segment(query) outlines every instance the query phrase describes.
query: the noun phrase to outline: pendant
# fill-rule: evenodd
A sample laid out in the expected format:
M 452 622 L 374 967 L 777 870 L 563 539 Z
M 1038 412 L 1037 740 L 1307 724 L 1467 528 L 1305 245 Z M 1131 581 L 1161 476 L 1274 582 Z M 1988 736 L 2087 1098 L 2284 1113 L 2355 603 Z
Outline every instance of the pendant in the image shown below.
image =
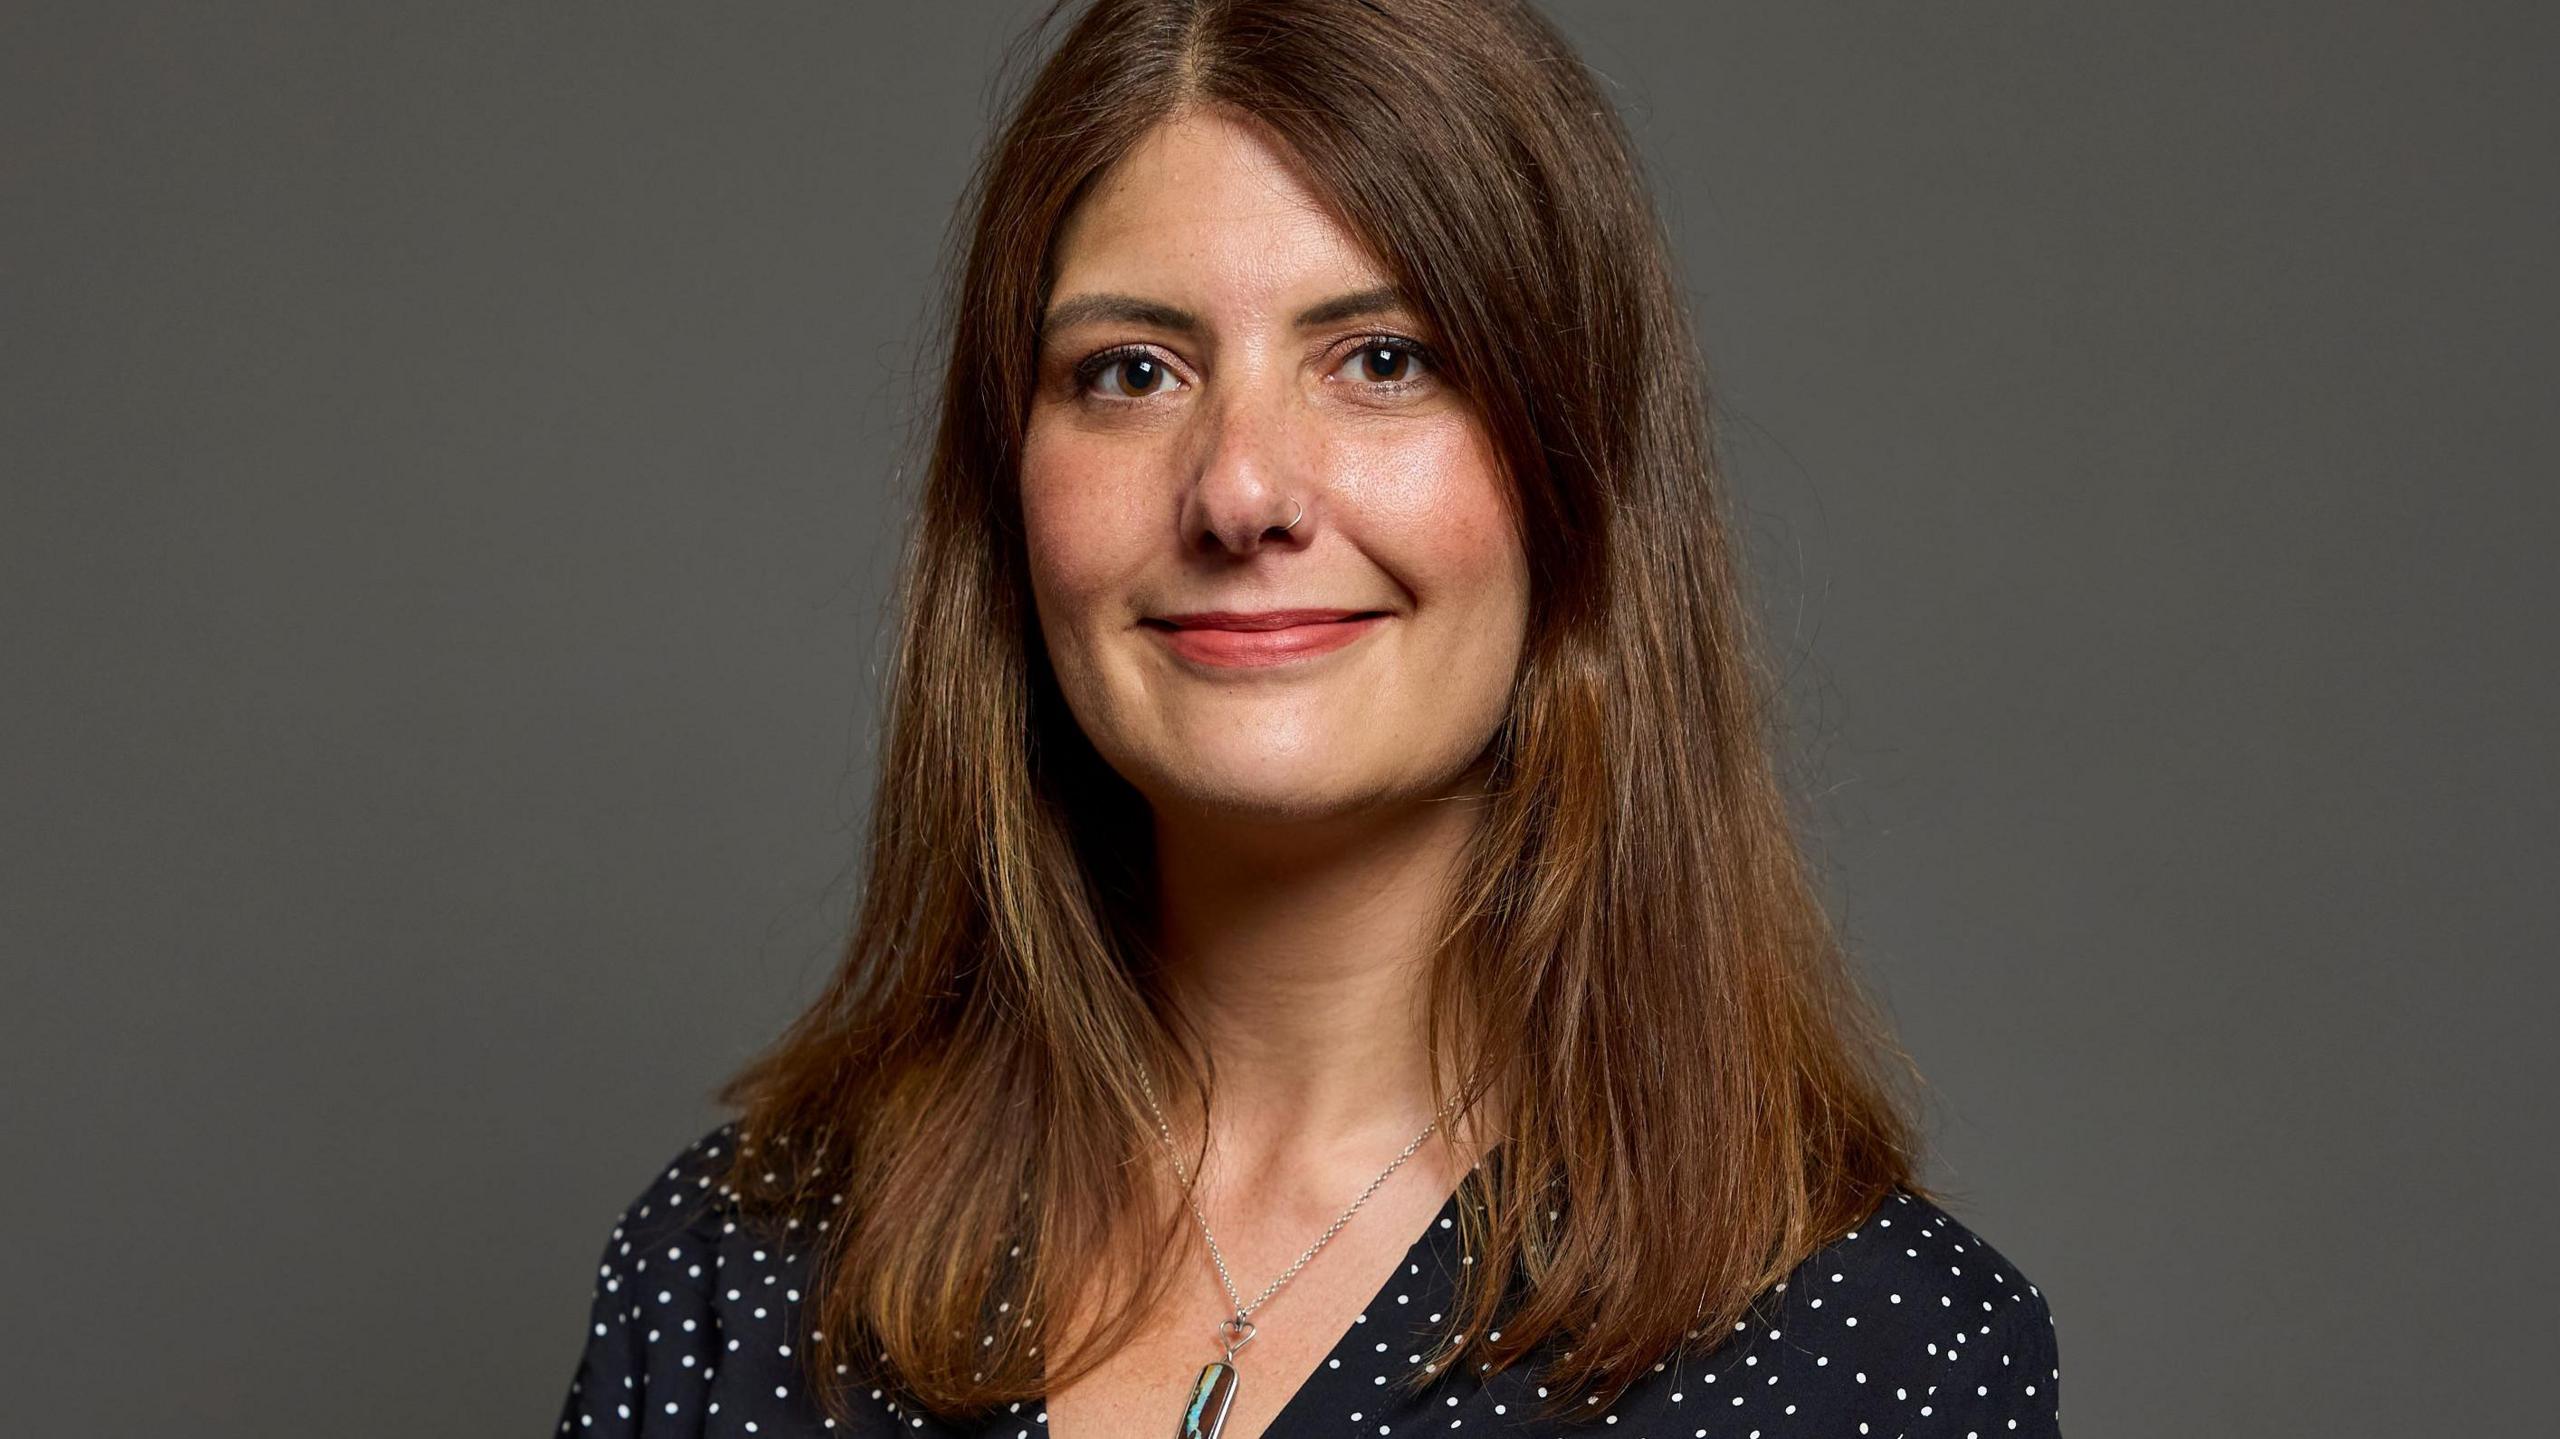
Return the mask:
M 1226 1356 L 1203 1367 L 1184 1411 L 1176 1439 L 1218 1439 L 1233 1405 L 1239 1382 L 1233 1361 L 1237 1352 L 1254 1337 L 1255 1327 L 1241 1309 L 1220 1325 L 1220 1343 Z
M 1230 1362 L 1219 1360 L 1208 1363 L 1201 1372 L 1183 1413 L 1176 1439 L 1218 1439 L 1232 1405 L 1237 1389 L 1237 1372 Z

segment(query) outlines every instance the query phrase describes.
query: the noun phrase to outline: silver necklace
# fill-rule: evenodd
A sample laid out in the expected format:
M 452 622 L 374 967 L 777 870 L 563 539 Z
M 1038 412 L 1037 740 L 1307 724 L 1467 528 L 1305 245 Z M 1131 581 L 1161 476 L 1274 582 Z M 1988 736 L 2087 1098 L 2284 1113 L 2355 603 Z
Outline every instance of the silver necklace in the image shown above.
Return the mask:
M 1390 1175 L 1412 1156 L 1438 1126 L 1442 1117 L 1438 1115 L 1386 1166 L 1316 1240 L 1249 1304 L 1240 1296 L 1209 1224 L 1194 1196 L 1188 1203 L 1204 1235 L 1211 1259 L 1234 1308 L 1220 1326 L 1218 1341 L 1226 1357 L 1205 1364 L 1185 1404 L 1176 1439 L 1218 1439 L 1239 1388 L 1234 1361 L 1239 1350 L 1253 1338 L 1257 1328 L 1249 1318 L 1315 1256 Z M 1177 1176 L 1188 1194 L 1191 1187 L 1169 1126 L 1142 1068 L 1138 1076 Z

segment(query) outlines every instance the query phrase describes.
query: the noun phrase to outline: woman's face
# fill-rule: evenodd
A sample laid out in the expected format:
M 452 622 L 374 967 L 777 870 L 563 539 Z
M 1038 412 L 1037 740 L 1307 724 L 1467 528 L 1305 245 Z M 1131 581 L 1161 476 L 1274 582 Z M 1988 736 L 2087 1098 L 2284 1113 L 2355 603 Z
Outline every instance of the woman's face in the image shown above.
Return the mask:
M 1528 576 L 1496 455 L 1474 410 L 1432 366 L 1420 317 L 1388 295 L 1386 274 L 1293 173 L 1274 139 L 1218 112 L 1194 110 L 1158 126 L 1095 184 L 1060 232 L 1020 479 L 1041 632 L 1065 697 L 1096 749 L 1157 807 L 1234 817 L 1307 818 L 1449 791 L 1481 755 L 1503 716 L 1525 633 Z

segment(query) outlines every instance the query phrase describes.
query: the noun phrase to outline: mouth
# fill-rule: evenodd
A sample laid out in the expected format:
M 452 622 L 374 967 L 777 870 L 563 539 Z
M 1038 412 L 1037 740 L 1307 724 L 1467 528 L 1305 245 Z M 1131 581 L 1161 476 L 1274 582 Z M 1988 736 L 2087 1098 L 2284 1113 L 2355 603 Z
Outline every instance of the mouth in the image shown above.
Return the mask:
M 1281 610 L 1257 612 L 1204 612 L 1145 618 L 1140 625 L 1158 637 L 1173 654 L 1194 664 L 1222 669 L 1263 668 L 1311 659 L 1351 645 L 1389 619 L 1388 612 L 1373 610 Z
M 1141 622 L 1150 626 L 1180 630 L 1211 629 L 1248 632 L 1270 631 L 1324 623 L 1383 617 L 1385 611 L 1301 608 L 1246 612 L 1195 612 L 1150 617 Z

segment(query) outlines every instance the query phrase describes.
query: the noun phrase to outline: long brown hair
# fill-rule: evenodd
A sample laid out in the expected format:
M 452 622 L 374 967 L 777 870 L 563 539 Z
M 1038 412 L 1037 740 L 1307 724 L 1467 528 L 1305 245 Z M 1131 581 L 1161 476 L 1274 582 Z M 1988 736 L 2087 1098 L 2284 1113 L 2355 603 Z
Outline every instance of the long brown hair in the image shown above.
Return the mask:
M 1148 1197 L 1142 1066 L 1204 1115 L 1215 1076 L 1161 1003 L 1148 950 L 1154 855 L 1145 805 L 1085 741 L 1049 674 L 1032 607 L 1016 484 L 1055 235 L 1089 183 L 1155 123 L 1188 106 L 1219 105 L 1269 128 L 1439 333 L 1442 371 L 1474 402 L 1508 470 L 1530 560 L 1532 623 L 1509 714 L 1492 744 L 1489 791 L 1428 971 L 1431 1052 L 1515 1100 L 1491 1121 L 1502 1155 L 1461 1184 L 1471 1275 L 1425 1372 L 1506 1368 L 1545 1346 L 1554 1412 L 1610 1400 L 1674 1349 L 1721 1338 L 1802 1258 L 1917 1181 L 1910 1066 L 1846 964 L 1801 855 L 1769 751 L 1773 695 L 1727 535 L 1702 363 L 1638 162 L 1618 116 L 1562 36 L 1520 0 L 1102 0 L 1083 6 L 1015 99 L 972 180 L 961 268 L 943 290 L 949 366 L 905 554 L 861 901 L 838 973 L 805 1015 L 723 1088 L 745 1136 L 727 1184 L 754 1213 L 819 1217 L 807 1370 L 840 1418 L 847 1371 L 945 1414 L 1037 1398 L 1087 1372 L 1133 1332 L 1166 1282 L 1184 1209 Z M 1059 1355 L 1067 1275 L 1110 1280 L 1106 1317 Z

